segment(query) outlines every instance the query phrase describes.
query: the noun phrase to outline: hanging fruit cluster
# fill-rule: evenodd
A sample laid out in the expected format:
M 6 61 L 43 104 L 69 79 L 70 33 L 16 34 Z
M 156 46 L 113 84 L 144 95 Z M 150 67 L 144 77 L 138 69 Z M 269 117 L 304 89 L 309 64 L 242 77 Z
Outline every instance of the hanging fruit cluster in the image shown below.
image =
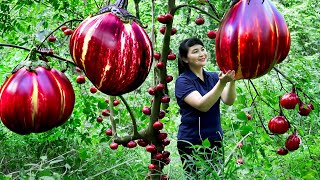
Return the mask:
M 296 108 L 297 104 L 298 106 L 298 113 L 302 116 L 308 116 L 311 111 L 313 110 L 313 106 L 312 103 L 306 104 L 302 102 L 302 101 L 296 93 L 295 90 L 294 86 L 292 86 L 292 91 L 288 93 L 286 93 L 281 97 L 279 102 L 280 106 L 280 113 L 278 116 L 274 117 L 269 121 L 268 125 L 269 131 L 275 134 L 282 134 L 286 133 L 289 129 L 290 128 L 290 124 L 289 122 L 283 114 L 282 109 L 283 108 L 288 110 L 292 110 Z M 284 155 L 288 154 L 289 151 L 293 151 L 298 149 L 300 144 L 300 138 L 298 137 L 296 128 L 295 128 L 292 134 L 288 136 L 284 147 L 277 150 L 276 153 L 280 155 Z
M 269 0 L 259 1 L 238 0 L 229 10 L 224 17 L 217 32 L 216 43 L 216 59 L 219 67 L 223 72 L 227 72 L 229 70 L 235 70 L 236 74 L 235 79 L 250 79 L 257 78 L 267 73 L 277 64 L 282 62 L 286 57 L 290 48 L 290 34 L 284 18 L 272 3 Z

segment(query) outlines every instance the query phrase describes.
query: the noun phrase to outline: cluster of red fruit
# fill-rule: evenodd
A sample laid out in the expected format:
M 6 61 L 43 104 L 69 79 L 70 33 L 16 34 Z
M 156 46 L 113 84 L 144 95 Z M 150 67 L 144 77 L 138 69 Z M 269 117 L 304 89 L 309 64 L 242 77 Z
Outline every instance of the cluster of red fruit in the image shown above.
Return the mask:
M 203 25 L 205 22 L 204 18 L 202 17 L 204 16 L 199 15 L 196 19 L 195 21 L 196 25 Z M 216 37 L 216 31 L 212 30 L 210 30 L 209 32 L 208 30 L 207 36 L 211 39 L 215 39 Z
M 68 36 L 72 34 L 73 32 L 73 30 L 68 28 L 68 27 L 64 25 L 65 26 L 63 26 L 60 28 L 63 33 Z M 57 41 L 56 40 L 56 37 L 54 35 L 50 35 L 48 38 L 48 41 L 53 42 Z
M 280 99 L 280 104 L 282 108 L 290 110 L 295 109 L 297 105 L 299 110 L 298 113 L 302 116 L 308 116 L 310 112 L 314 109 L 312 103 L 306 104 L 302 102 L 302 101 L 295 92 L 294 86 L 293 88 L 292 86 L 292 91 L 283 95 Z M 269 129 L 272 133 L 277 134 L 282 134 L 286 133 L 289 129 L 290 128 L 290 124 L 289 122 L 283 114 L 281 109 L 279 114 L 278 116 L 274 117 L 269 121 L 268 126 Z M 300 144 L 300 138 L 298 137 L 296 133 L 296 129 L 294 129 L 294 132 L 290 135 L 288 137 L 285 143 L 285 148 L 280 148 L 275 152 L 280 155 L 284 155 L 288 154 L 288 151 L 293 151 L 298 149 Z

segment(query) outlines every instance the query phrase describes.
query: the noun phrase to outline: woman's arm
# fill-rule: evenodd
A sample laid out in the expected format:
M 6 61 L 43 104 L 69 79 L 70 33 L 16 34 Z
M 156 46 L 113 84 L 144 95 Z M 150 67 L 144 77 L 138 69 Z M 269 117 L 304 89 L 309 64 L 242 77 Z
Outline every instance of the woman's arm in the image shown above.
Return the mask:
M 226 86 L 227 82 L 232 81 L 233 81 L 234 78 L 234 71 L 229 71 L 225 74 L 224 74 L 220 72 L 219 76 L 219 80 L 215 86 L 208 93 L 203 96 L 197 91 L 194 91 L 185 97 L 184 101 L 191 106 L 200 111 L 205 112 L 206 112 L 215 104 L 222 94 Z M 230 87 L 230 84 L 228 89 L 232 90 L 232 84 Z M 225 100 L 232 100 L 232 98 L 229 98 Z M 232 82 L 229 84 L 233 83 L 235 82 Z
M 221 95 L 221 99 L 224 103 L 228 105 L 232 105 L 234 102 L 236 98 L 236 88 L 235 81 L 230 81 L 226 87 L 224 89 Z

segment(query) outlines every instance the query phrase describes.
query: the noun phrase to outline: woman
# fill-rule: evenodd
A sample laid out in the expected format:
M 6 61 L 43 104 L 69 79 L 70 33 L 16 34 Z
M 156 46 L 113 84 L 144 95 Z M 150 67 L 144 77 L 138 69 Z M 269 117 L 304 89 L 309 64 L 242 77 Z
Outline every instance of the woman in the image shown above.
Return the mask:
M 204 70 L 204 66 L 206 65 L 208 56 L 202 41 L 196 38 L 190 38 L 185 40 L 180 44 L 179 51 L 179 62 L 178 66 L 179 70 L 179 76 L 176 81 L 175 86 L 175 95 L 180 108 L 181 122 L 178 132 L 178 141 L 177 146 L 187 177 L 193 176 L 199 173 L 201 169 L 198 169 L 194 162 L 198 160 L 191 157 L 199 157 L 209 161 L 213 158 L 217 159 L 215 153 L 224 151 L 221 150 L 223 137 L 223 133 L 220 120 L 220 98 L 226 105 L 232 105 L 236 97 L 235 83 L 234 78 L 235 74 L 234 70 L 223 73 L 208 72 Z M 210 148 L 196 149 L 191 145 L 202 145 L 203 141 L 208 139 L 210 143 Z M 220 166 L 223 162 L 223 156 L 220 156 L 220 160 Z M 223 170 L 220 168 L 217 173 L 221 175 Z M 219 163 L 213 161 L 213 164 L 219 164 Z

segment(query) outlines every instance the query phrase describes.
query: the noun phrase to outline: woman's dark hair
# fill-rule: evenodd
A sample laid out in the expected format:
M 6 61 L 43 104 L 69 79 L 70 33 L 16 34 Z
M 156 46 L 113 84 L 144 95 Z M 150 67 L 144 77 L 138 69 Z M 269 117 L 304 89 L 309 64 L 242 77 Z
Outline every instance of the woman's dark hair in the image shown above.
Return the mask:
M 189 48 L 195 45 L 200 45 L 204 46 L 202 41 L 199 39 L 194 37 L 183 40 L 180 44 L 179 49 L 178 63 L 178 67 L 179 75 L 185 72 L 185 71 L 189 69 L 189 65 L 183 61 L 183 58 L 187 58 Z

